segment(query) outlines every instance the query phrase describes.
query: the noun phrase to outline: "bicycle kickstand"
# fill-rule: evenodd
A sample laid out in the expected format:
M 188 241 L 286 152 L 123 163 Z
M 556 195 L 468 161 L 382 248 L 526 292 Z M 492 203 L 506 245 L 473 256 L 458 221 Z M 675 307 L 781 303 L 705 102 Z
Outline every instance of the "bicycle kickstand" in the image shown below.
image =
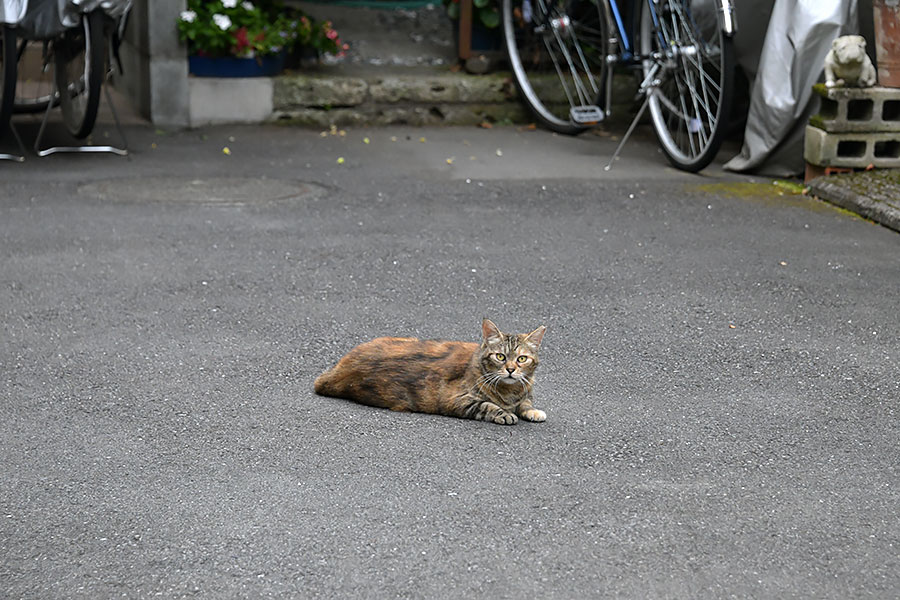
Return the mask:
M 8 160 L 18 162 L 24 162 L 25 158 L 24 156 L 26 152 L 24 145 L 18 132 L 11 120 L 8 124 L 8 129 L 14 137 L 19 147 L 20 154 L 9 154 L 0 152 L 0 160 Z
M 45 157 L 57 153 L 95 153 L 99 152 L 115 154 L 121 156 L 128 156 L 128 144 L 110 93 L 107 86 L 108 82 L 104 81 L 101 86 L 105 95 L 107 103 L 113 117 L 116 129 L 124 147 L 120 148 L 109 145 L 95 145 L 89 144 L 73 146 L 57 146 L 41 149 L 41 143 L 50 112 L 53 107 L 51 102 L 44 114 L 34 146 L 35 153 L 40 157 Z M 56 89 L 54 84 L 54 94 Z
M 607 165 L 604 167 L 604 171 L 608 171 L 611 169 L 613 162 L 617 160 L 619 154 L 643 115 L 649 103 L 652 92 L 652 87 L 651 90 L 646 94 L 643 102 L 638 112 L 634 118 Z

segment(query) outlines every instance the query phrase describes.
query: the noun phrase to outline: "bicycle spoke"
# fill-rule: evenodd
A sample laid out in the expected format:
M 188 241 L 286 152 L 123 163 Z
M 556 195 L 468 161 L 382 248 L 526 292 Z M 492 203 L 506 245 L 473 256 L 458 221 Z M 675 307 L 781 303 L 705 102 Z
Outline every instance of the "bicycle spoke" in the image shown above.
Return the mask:
M 517 87 L 527 105 L 541 124 L 561 133 L 577 133 L 586 129 L 585 121 L 596 114 L 602 115 L 602 109 L 597 108 L 607 68 L 606 55 L 608 25 L 598 3 L 593 0 L 530 0 L 530 7 L 522 5 L 523 0 L 502 0 L 502 18 L 507 53 Z
M 544 42 L 548 53 L 552 61 L 565 94 L 568 100 L 570 106 L 574 105 L 574 100 L 569 88 L 566 77 L 561 66 L 560 65 L 555 53 L 552 50 L 549 39 L 545 37 Z
M 721 144 L 724 131 L 722 121 L 727 115 L 730 104 L 733 57 L 730 40 L 715 26 L 706 26 L 717 22 L 715 12 L 706 12 L 701 15 L 695 11 L 715 11 L 715 5 L 684 0 L 656 0 L 642 6 L 640 44 L 642 54 L 655 56 L 644 63 L 645 78 L 654 64 L 658 67 L 663 84 L 654 89 L 650 104 L 651 120 L 665 154 L 674 165 L 687 170 L 696 171 L 709 164 Z

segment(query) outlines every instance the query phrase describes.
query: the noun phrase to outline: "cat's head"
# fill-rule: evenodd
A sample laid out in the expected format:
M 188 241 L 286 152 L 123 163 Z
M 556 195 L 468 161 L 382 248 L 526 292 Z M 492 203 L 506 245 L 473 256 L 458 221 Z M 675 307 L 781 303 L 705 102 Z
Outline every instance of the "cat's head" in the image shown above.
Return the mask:
M 527 334 L 504 334 L 490 319 L 484 319 L 482 326 L 483 339 L 480 354 L 482 375 L 490 384 L 513 385 L 521 385 L 529 387 L 533 384 L 534 373 L 539 363 L 538 352 L 546 327 L 542 326 Z

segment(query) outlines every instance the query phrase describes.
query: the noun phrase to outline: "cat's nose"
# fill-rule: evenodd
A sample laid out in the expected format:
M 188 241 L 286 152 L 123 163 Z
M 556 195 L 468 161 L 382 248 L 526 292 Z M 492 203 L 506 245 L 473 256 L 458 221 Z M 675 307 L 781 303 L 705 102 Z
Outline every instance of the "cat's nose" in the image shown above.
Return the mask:
M 511 375 L 515 372 L 516 368 L 514 367 L 506 367 L 507 372 Z

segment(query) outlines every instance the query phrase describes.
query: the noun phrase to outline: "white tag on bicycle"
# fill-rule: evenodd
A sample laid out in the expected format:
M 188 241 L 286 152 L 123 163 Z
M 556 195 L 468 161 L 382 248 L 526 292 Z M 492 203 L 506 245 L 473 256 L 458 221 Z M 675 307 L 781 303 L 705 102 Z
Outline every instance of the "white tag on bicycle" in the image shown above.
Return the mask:
M 525 23 L 531 23 L 533 14 L 530 0 L 523 0 L 522 7 L 522 17 Z
M 697 133 L 701 131 L 702 125 L 701 120 L 696 118 L 691 118 L 688 123 L 688 128 L 689 132 L 693 133 Z

